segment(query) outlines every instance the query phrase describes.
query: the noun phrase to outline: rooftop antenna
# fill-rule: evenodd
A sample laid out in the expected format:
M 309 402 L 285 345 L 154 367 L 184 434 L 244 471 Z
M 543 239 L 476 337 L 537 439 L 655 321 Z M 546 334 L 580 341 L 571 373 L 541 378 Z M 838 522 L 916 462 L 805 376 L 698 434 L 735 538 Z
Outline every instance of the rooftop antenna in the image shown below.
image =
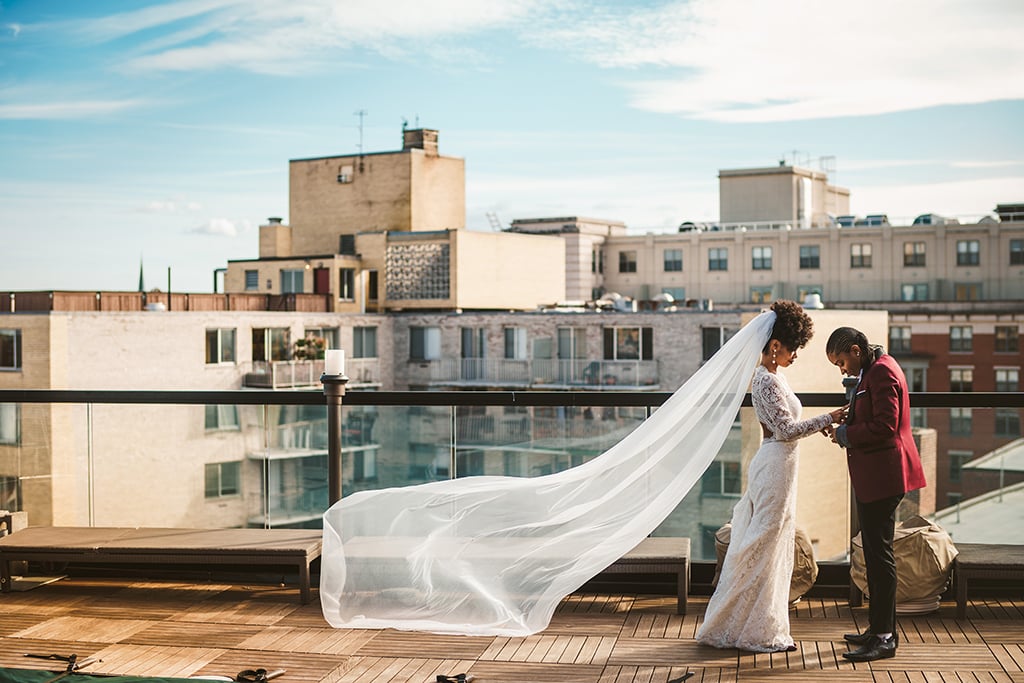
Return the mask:
M 486 216 L 493 231 L 502 231 L 502 225 L 495 212 L 487 212 Z
M 363 152 L 363 121 L 368 112 L 364 109 L 360 109 L 353 113 L 359 117 L 359 141 L 358 148 L 361 156 Z

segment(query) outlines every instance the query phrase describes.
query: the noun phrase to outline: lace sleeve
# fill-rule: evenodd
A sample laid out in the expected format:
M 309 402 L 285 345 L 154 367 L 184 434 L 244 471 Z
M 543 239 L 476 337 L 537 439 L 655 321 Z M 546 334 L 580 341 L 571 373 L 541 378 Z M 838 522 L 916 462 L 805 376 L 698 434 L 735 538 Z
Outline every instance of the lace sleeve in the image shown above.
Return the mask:
M 778 441 L 791 441 L 821 430 L 831 422 L 831 417 L 827 414 L 801 421 L 795 420 L 790 404 L 798 405 L 795 397 L 789 389 L 772 373 L 766 371 L 756 373 L 751 389 L 752 401 L 760 422 L 767 426 Z

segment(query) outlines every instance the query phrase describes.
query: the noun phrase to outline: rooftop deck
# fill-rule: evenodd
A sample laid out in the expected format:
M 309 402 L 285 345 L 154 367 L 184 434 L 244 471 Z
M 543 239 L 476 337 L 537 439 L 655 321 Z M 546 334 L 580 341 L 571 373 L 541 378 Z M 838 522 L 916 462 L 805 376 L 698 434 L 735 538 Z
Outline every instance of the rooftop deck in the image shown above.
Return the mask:
M 80 577 L 64 579 L 36 589 L 0 595 L 0 667 L 62 670 L 62 664 L 24 657 L 26 653 L 89 656 L 98 659 L 83 672 L 178 677 L 205 675 L 234 676 L 243 669 L 286 669 L 279 682 L 434 683 L 438 674 L 469 673 L 478 682 L 665 683 L 693 671 L 690 682 L 783 680 L 790 681 L 954 682 L 981 681 L 1024 683 L 1024 597 L 973 599 L 963 622 L 954 619 L 955 603 L 948 601 L 933 615 L 900 618 L 901 645 L 896 658 L 867 664 L 851 664 L 840 656 L 846 649 L 841 634 L 865 627 L 866 607 L 850 608 L 842 598 L 807 598 L 790 613 L 798 651 L 772 655 L 756 655 L 699 646 L 693 639 L 708 599 L 693 596 L 688 616 L 676 615 L 674 597 L 576 594 L 563 601 L 547 631 L 528 638 L 445 636 L 413 632 L 332 629 L 324 622 L 317 600 L 306 606 L 296 604 L 293 587 L 263 585 L 243 587 L 205 582 L 147 581 Z

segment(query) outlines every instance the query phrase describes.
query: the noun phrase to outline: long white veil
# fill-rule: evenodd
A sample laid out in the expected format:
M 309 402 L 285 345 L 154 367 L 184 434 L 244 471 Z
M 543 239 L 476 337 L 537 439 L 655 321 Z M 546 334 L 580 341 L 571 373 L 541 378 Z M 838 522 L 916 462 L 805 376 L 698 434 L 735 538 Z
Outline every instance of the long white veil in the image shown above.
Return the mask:
M 775 313 L 762 312 L 731 339 L 648 419 L 602 455 L 578 467 L 536 478 L 477 476 L 412 486 L 354 493 L 333 505 L 324 515 L 320 593 L 324 617 L 338 628 L 389 628 L 475 635 L 525 636 L 545 629 L 560 601 L 637 545 L 668 516 L 711 463 L 728 435 L 760 354 L 773 326 Z

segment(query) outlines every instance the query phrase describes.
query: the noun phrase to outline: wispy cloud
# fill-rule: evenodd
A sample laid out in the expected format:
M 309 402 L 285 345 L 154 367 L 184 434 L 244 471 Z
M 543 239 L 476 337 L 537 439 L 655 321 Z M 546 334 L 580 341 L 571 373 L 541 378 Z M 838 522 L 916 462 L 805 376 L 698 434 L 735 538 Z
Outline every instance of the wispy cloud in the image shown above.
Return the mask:
M 437 0 L 428 4 L 418 0 L 394 0 L 387 2 L 316 0 L 282 3 L 269 0 L 186 0 L 81 21 L 70 27 L 73 34 L 91 42 L 108 42 L 161 29 L 166 32 L 137 46 L 135 54 L 124 62 L 124 68 L 145 71 L 197 71 L 229 67 L 262 73 L 289 74 L 332 62 L 340 51 L 364 48 L 392 57 L 406 55 L 412 41 L 434 41 L 522 21 L 543 3 L 538 0 Z M 434 49 L 436 57 L 462 58 L 466 53 L 463 49 Z
M 21 25 L 16 23 L 4 24 L 4 28 L 10 32 L 12 38 L 17 38 L 21 32 Z
M 95 100 L 61 101 L 11 104 L 0 104 L 0 119 L 76 119 L 107 115 L 113 113 L 146 105 L 146 101 L 129 99 L 127 100 Z
M 243 232 L 247 232 L 252 225 L 247 221 L 235 221 L 224 218 L 212 218 L 207 221 L 187 231 L 188 233 L 209 236 L 232 237 L 236 237 Z
M 1011 0 L 981 0 L 970 3 L 948 0 L 863 1 L 855 4 L 814 3 L 803 0 L 752 3 L 747 0 L 691 0 L 642 9 L 624 6 L 563 21 L 537 33 L 534 43 L 564 48 L 601 67 L 632 71 L 623 85 L 632 95 L 632 105 L 641 109 L 727 122 L 760 122 L 870 115 L 951 104 L 963 104 L 1024 97 L 1024 82 L 1019 65 L 1024 63 L 1024 43 L 1017 34 L 1024 19 L 1024 4 Z
M 150 213 L 171 214 L 198 211 L 202 209 L 202 205 L 198 202 L 182 200 L 171 199 L 169 200 L 155 200 L 147 202 L 141 209 L 142 212 Z

